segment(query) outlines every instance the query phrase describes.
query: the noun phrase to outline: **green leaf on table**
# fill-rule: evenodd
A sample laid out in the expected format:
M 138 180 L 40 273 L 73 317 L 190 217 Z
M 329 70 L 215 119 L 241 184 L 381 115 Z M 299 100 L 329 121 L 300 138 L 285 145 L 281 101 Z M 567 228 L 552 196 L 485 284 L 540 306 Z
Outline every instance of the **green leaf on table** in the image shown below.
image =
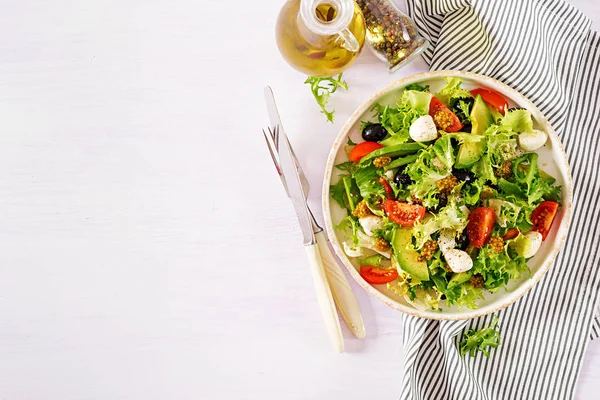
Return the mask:
M 340 87 L 346 90 L 348 89 L 347 83 L 342 80 L 342 75 L 341 73 L 336 77 L 314 77 L 312 76 L 307 78 L 304 83 L 310 85 L 312 94 L 321 108 L 321 112 L 325 115 L 328 122 L 334 122 L 334 116 L 335 110 L 328 111 L 326 108 L 330 97 Z
M 500 345 L 501 339 L 498 323 L 498 317 L 494 315 L 492 323 L 489 327 L 478 330 L 469 329 L 464 335 L 459 345 L 461 357 L 468 353 L 472 358 L 476 355 L 478 351 L 482 352 L 488 359 L 490 357 L 489 348 L 496 348 Z

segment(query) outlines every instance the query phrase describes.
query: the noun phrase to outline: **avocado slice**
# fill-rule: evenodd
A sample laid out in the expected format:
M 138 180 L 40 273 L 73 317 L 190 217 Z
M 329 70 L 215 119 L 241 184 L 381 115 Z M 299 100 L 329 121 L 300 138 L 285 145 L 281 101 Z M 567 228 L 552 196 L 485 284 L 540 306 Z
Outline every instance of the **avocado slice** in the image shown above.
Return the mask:
M 480 95 L 477 95 L 471 112 L 470 117 L 472 128 L 471 133 L 477 135 L 481 135 L 494 123 L 494 119 L 492 113 Z
M 494 118 L 489 108 L 480 95 L 477 95 L 471 112 L 470 117 L 472 126 L 471 133 L 475 135 L 482 135 L 494 122 Z M 455 165 L 456 168 L 467 168 L 476 163 L 485 151 L 485 144 L 483 140 L 478 142 L 465 142 L 460 146 Z
M 454 274 L 448 283 L 448 289 L 466 282 L 472 277 L 473 273 L 472 271 L 465 271 L 467 272 L 462 272 Z
M 470 167 L 476 163 L 485 151 L 486 146 L 484 140 L 477 142 L 466 142 L 461 145 L 458 152 L 455 164 L 455 168 L 462 169 Z
M 412 228 L 408 227 L 395 228 L 392 239 L 392 246 L 400 268 L 421 281 L 427 281 L 430 279 L 429 272 L 426 261 L 419 261 L 420 256 L 419 253 L 414 250 L 407 249 L 407 247 L 412 241 Z

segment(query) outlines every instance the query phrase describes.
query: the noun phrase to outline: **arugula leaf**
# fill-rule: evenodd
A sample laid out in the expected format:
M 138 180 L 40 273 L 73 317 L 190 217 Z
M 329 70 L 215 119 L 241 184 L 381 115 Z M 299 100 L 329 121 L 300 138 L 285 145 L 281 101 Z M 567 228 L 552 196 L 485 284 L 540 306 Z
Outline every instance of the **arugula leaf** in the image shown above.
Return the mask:
M 430 90 L 430 86 L 429 85 L 423 86 L 417 83 L 413 83 L 411 84 L 406 86 L 405 89 L 406 90 L 411 90 L 416 91 L 427 92 Z
M 307 78 L 304 83 L 306 84 L 310 84 L 311 90 L 317 102 L 321 108 L 323 114 L 325 114 L 327 121 L 333 123 L 335 110 L 329 111 L 326 108 L 328 102 L 331 95 L 340 87 L 348 91 L 348 87 L 346 82 L 342 80 L 342 72 L 336 77 L 316 77 L 312 76 Z
M 488 359 L 490 355 L 488 347 L 496 348 L 500 345 L 501 339 L 500 331 L 496 330 L 499 329 L 497 315 L 494 315 L 492 323 L 489 327 L 478 330 L 469 329 L 464 335 L 459 345 L 461 357 L 468 353 L 472 357 L 476 356 L 477 351 L 481 351 Z
M 340 221 L 340 223 L 333 228 L 345 232 L 351 231 L 351 239 L 354 246 L 360 246 L 360 240 L 358 236 L 358 232 L 360 228 L 360 225 L 357 217 L 351 214 Z
M 354 173 L 354 177 L 361 196 L 366 199 L 370 197 L 373 194 L 377 194 L 386 195 L 383 187 L 377 180 L 379 176 L 379 171 L 376 167 L 371 164 L 368 164 L 357 169 Z
M 352 161 L 348 161 L 346 162 L 345 162 L 335 165 L 336 168 L 341 171 L 353 172 L 354 171 L 356 167 L 356 163 L 350 162 Z
M 348 137 L 347 144 L 349 146 L 354 146 L 357 144 L 353 142 L 350 137 Z
M 355 206 L 360 200 L 360 196 L 354 180 L 351 175 L 341 175 L 339 181 L 334 185 L 330 186 L 331 197 L 342 207 L 350 211 L 350 213 L 354 210 Z
M 346 192 L 344 184 L 343 179 L 341 176 L 339 180 L 335 185 L 330 186 L 331 197 L 343 208 L 347 208 L 347 206 L 345 198 Z

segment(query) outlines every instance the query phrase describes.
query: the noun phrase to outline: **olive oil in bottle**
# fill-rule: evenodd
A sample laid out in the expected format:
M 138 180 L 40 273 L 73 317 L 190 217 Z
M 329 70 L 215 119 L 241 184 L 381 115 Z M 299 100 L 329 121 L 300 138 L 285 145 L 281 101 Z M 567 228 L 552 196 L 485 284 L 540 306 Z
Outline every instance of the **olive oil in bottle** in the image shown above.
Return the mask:
M 311 76 L 333 76 L 343 71 L 349 67 L 363 48 L 366 32 L 364 17 L 358 5 L 352 0 L 289 0 L 284 6 L 279 14 L 276 30 L 276 37 L 279 50 L 286 61 L 297 70 Z

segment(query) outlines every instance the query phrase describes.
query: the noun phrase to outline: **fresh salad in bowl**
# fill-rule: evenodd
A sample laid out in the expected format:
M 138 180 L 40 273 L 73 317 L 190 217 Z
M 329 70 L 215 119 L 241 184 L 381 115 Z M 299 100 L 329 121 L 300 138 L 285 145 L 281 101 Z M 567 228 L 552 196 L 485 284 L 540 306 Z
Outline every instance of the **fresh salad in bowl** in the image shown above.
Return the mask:
M 509 108 L 507 100 L 499 93 L 483 88 L 468 91 L 461 87 L 462 81 L 459 77 L 447 77 L 445 86 L 438 93 L 430 93 L 429 87 L 411 83 L 400 93 L 395 106 L 374 105 L 372 121 L 364 121 L 360 127 L 363 143 L 348 141 L 346 148 L 349 160 L 335 166 L 342 173 L 329 191 L 332 197 L 348 214 L 336 228 L 347 232 L 349 238 L 341 244 L 347 256 L 354 260 L 363 279 L 373 285 L 383 285 L 418 308 L 441 310 L 444 304 L 475 309 L 486 291 L 494 292 L 506 286 L 509 281 L 530 273 L 526 261 L 534 256 L 549 233 L 560 203 L 561 188 L 555 184 L 555 179 L 540 168 L 537 151 L 548 139 L 547 133 L 534 128 L 532 116 L 527 109 Z

